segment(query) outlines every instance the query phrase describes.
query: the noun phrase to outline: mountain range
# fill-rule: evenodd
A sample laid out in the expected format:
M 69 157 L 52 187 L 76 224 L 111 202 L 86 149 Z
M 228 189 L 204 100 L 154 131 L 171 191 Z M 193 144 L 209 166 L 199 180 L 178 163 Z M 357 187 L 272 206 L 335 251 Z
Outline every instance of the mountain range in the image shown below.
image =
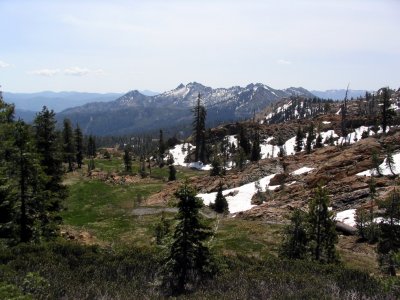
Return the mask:
M 282 90 L 274 89 L 261 83 L 250 84 L 245 87 L 236 86 L 228 88 L 220 88 L 214 89 L 196 82 L 192 82 L 185 85 L 181 84 L 174 89 L 154 96 L 146 96 L 136 90 L 129 92 L 113 101 L 88 103 L 82 106 L 67 109 L 56 115 L 59 120 L 69 118 L 73 124 L 79 123 L 85 134 L 106 135 L 120 135 L 130 133 L 141 133 L 155 131 L 161 128 L 166 129 L 175 127 L 190 128 L 192 117 L 190 109 L 194 106 L 200 93 L 202 104 L 207 108 L 207 122 L 209 127 L 225 121 L 235 121 L 248 118 L 268 105 L 282 98 L 293 96 L 315 97 L 312 93 L 303 88 L 289 88 Z
M 192 82 L 185 85 L 181 84 L 174 89 L 161 93 L 134 90 L 125 94 L 119 93 L 109 93 L 105 94 L 95 93 L 64 92 L 16 93 L 4 92 L 5 101 L 16 104 L 16 117 L 21 118 L 28 122 L 32 121 L 38 111 L 45 105 L 56 112 L 60 125 L 64 118 L 69 118 L 73 124 L 79 124 L 83 130 L 85 134 L 106 135 L 121 135 L 131 133 L 144 133 L 153 132 L 161 128 L 168 130 L 190 130 L 191 118 L 190 110 L 196 102 L 198 96 L 200 93 L 202 103 L 207 109 L 208 113 L 207 120 L 208 126 L 214 126 L 221 122 L 247 119 L 267 106 L 281 99 L 292 96 L 315 97 L 338 100 L 343 99 L 347 90 L 309 91 L 301 87 L 295 88 L 275 89 L 261 83 L 251 84 L 244 87 L 236 86 L 228 88 L 212 88 L 196 82 Z M 365 94 L 365 90 L 349 90 L 348 97 L 357 97 Z

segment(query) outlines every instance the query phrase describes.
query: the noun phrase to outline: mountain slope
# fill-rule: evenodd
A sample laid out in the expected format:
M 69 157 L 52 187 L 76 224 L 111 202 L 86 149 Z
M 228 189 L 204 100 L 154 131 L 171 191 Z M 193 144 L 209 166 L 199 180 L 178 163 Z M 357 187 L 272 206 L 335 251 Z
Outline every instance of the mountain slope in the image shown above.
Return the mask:
M 194 82 L 186 85 L 181 84 L 175 89 L 153 96 L 146 96 L 135 90 L 127 93 L 114 101 L 102 103 L 98 102 L 86 104 L 82 106 L 68 109 L 58 114 L 58 119 L 69 118 L 73 123 L 79 123 L 84 132 L 99 135 L 112 135 L 132 133 L 141 133 L 179 126 L 183 128 L 190 126 L 192 118 L 190 110 L 194 105 L 200 93 L 203 105 L 208 109 L 207 121 L 209 126 L 226 121 L 234 121 L 251 117 L 253 113 L 261 110 L 270 104 L 282 98 L 298 95 L 306 97 L 314 97 L 313 94 L 302 88 L 290 88 L 283 90 L 277 90 L 259 83 L 242 87 L 220 88 L 214 89 Z

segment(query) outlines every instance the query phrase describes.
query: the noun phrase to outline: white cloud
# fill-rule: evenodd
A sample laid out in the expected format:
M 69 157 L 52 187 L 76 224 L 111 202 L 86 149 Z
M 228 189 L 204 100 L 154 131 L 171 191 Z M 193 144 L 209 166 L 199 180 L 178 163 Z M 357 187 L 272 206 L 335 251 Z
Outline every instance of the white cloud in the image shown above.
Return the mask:
M 51 77 L 56 75 L 60 73 L 60 70 L 58 69 L 38 69 L 40 70 L 36 70 L 28 72 L 29 74 L 43 76 L 47 77 Z
M 5 62 L 0 60 L 0 68 L 5 68 L 10 66 L 11 65 Z
M 292 62 L 284 59 L 279 59 L 278 61 L 277 59 L 277 64 L 284 65 L 288 65 L 292 64 Z
M 79 76 L 83 76 L 89 74 L 90 72 L 90 70 L 86 68 L 75 67 L 71 67 L 64 70 L 64 72 L 65 75 Z
M 71 67 L 66 69 L 65 68 L 64 73 L 65 75 L 78 76 L 84 76 L 90 74 L 100 75 L 104 75 L 105 74 L 104 70 L 101 69 L 91 70 L 87 68 L 75 67 Z

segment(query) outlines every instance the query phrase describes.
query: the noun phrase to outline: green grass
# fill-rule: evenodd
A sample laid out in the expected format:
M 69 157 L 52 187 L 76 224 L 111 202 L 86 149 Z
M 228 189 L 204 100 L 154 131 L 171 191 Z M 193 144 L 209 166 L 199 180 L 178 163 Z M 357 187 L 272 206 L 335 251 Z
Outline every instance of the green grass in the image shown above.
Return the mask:
M 264 223 L 261 221 L 245 220 L 229 218 L 220 220 L 217 233 L 212 243 L 212 247 L 217 251 L 229 255 L 242 255 L 256 257 L 264 257 L 272 254 L 276 254 L 279 246 L 279 239 L 276 238 L 281 230 L 280 225 L 273 225 Z
M 69 196 L 66 201 L 66 209 L 63 213 L 64 224 L 82 229 L 89 230 L 97 237 L 106 241 L 112 241 L 117 240 L 120 236 L 138 229 L 138 223 L 130 213 L 137 203 L 140 198 L 145 199 L 151 194 L 161 190 L 163 184 L 157 183 L 136 184 L 124 185 L 111 185 L 98 180 L 90 180 L 82 179 L 70 185 L 69 192 Z M 154 216 L 144 216 L 143 219 L 150 218 Z

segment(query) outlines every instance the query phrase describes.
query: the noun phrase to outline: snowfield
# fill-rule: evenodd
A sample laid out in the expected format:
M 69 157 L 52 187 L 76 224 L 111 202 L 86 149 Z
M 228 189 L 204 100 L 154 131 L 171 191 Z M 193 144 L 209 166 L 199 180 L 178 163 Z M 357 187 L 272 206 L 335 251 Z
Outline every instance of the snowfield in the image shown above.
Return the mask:
M 255 206 L 251 204 L 251 198 L 255 195 L 257 191 L 255 185 L 256 182 L 252 182 L 242 186 L 222 191 L 224 196 L 225 196 L 228 203 L 229 211 L 231 213 L 235 213 L 248 210 Z M 266 189 L 273 190 L 279 186 L 269 186 L 270 180 L 277 174 L 273 174 L 262 178 L 259 180 L 262 190 L 265 191 Z M 201 198 L 206 206 L 210 204 L 210 203 L 214 203 L 217 192 L 205 194 L 198 194 L 197 197 Z
M 393 157 L 394 163 L 393 170 L 395 174 L 400 174 L 400 153 L 396 153 L 398 154 L 394 154 Z M 386 164 L 387 159 L 385 157 L 385 159 L 381 165 L 379 166 L 381 171 L 381 174 L 384 175 L 393 175 L 389 168 Z M 376 169 L 371 169 L 355 174 L 358 176 L 374 176 L 378 175 L 376 171 Z

